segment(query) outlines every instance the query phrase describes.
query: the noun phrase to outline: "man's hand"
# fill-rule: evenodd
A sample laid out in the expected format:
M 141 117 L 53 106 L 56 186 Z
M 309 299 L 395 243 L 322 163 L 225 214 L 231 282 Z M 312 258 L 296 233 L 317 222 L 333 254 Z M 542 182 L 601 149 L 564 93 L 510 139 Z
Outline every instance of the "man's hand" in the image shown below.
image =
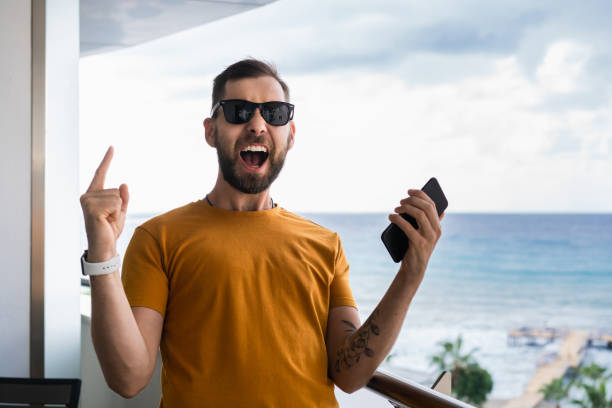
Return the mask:
M 124 226 L 129 198 L 127 185 L 123 184 L 117 189 L 104 189 L 104 182 L 114 152 L 112 145 L 107 151 L 101 163 L 97 169 L 87 192 L 80 197 L 81 206 L 83 211 L 88 243 L 88 262 L 101 262 L 111 259 L 116 253 L 116 242 L 122 231 Z
M 421 190 L 408 190 L 409 197 L 400 201 L 400 205 L 394 209 L 396 213 L 389 216 L 390 221 L 397 225 L 406 235 L 410 242 L 409 247 L 405 254 L 400 267 L 400 272 L 409 276 L 411 281 L 419 285 L 423 278 L 429 259 L 442 232 L 440 222 L 444 215 L 443 213 L 439 219 L 433 200 Z M 405 213 L 411 216 L 416 220 L 419 227 L 417 231 L 411 224 L 400 216 L 401 213 Z

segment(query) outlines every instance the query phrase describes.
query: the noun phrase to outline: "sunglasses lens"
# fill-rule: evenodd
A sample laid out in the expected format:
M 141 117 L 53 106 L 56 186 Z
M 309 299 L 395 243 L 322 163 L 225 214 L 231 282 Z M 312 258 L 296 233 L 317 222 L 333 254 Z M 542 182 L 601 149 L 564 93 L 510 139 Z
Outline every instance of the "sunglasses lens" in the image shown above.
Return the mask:
M 236 124 L 240 124 L 245 123 L 249 121 L 253 113 L 253 107 L 251 107 L 248 101 L 232 100 L 228 101 L 224 101 L 223 106 L 223 110 L 225 118 L 229 123 Z
M 276 126 L 281 126 L 286 124 L 290 119 L 290 110 L 289 106 L 285 103 L 279 102 L 269 102 L 263 104 L 262 115 L 265 121 L 270 124 Z

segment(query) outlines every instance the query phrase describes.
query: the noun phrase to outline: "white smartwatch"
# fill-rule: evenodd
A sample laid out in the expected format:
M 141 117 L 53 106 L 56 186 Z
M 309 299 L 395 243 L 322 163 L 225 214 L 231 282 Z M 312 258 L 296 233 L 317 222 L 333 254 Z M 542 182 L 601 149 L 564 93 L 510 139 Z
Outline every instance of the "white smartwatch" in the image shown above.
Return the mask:
M 119 253 L 109 260 L 104 262 L 91 263 L 86 260 L 87 258 L 88 250 L 85 250 L 81 258 L 81 267 L 83 275 L 88 275 L 92 276 L 109 274 L 115 271 L 120 269 L 121 261 Z

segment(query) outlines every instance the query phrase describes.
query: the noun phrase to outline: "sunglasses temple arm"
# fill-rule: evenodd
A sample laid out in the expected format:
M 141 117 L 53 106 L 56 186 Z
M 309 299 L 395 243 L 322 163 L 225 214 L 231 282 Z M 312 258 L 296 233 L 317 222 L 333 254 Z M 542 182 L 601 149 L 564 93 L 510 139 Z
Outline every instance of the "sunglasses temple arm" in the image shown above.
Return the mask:
M 211 116 L 213 116 L 220 105 L 221 105 L 220 102 L 216 102 L 218 103 L 215 103 L 211 109 Z

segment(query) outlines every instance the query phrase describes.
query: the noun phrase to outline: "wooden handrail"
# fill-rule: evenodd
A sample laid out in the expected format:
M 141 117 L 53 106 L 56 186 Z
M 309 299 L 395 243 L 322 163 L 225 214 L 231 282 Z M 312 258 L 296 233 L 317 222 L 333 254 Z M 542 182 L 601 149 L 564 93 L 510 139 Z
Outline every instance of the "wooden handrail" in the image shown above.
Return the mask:
M 474 408 L 473 406 L 422 385 L 416 382 L 408 380 L 401 380 L 387 374 L 376 371 L 365 387 L 389 400 L 392 404 L 398 407 L 421 408 Z

